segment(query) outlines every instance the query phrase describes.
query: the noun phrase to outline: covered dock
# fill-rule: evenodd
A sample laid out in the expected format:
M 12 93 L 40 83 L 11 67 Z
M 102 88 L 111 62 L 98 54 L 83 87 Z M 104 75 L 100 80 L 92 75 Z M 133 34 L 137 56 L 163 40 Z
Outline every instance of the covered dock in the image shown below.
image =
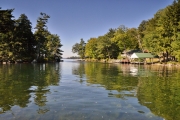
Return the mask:
M 153 60 L 151 60 L 155 57 L 150 53 L 133 53 L 130 58 L 131 58 L 131 63 L 134 64 L 143 64 L 141 63 L 146 64 L 147 63 L 146 59 L 149 58 L 150 60 L 151 65 L 153 62 Z

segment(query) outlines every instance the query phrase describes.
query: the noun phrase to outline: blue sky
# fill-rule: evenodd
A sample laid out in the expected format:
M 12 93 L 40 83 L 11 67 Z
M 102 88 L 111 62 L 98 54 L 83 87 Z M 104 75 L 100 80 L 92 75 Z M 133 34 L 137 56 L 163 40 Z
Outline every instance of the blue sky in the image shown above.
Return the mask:
M 108 32 L 109 28 L 117 28 L 121 25 L 124 25 L 129 28 L 136 27 L 136 29 L 143 20 L 147 20 L 153 17 L 154 14 L 159 10 L 167 6 L 172 4 L 173 0 L 0 0 L 0 7 L 3 9 L 10 9 L 15 8 L 13 14 L 17 20 L 20 14 L 26 14 L 28 18 L 32 23 L 33 28 L 35 27 L 37 18 L 40 16 L 40 12 L 43 12 L 51 16 L 47 24 L 49 31 L 53 34 L 58 34 L 64 47 L 60 48 L 64 51 L 63 57 L 68 57 L 77 55 L 71 52 L 72 47 L 75 43 L 79 43 L 81 38 L 82 38 L 86 41 L 92 37 L 97 37 L 103 35 Z

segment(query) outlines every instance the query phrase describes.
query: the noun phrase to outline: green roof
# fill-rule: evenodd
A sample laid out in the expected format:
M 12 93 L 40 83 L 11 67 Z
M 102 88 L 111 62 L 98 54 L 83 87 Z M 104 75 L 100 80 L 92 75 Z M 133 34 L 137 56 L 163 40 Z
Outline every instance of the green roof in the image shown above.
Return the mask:
M 153 58 L 154 56 L 150 53 L 133 53 L 131 56 L 131 58 Z

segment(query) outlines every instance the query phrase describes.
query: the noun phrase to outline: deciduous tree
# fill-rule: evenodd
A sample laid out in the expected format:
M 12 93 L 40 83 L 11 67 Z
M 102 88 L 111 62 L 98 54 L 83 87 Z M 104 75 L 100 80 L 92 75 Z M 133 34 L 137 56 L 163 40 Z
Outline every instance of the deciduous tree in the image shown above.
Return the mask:
M 85 57 L 85 48 L 86 44 L 84 40 L 82 39 L 81 38 L 80 43 L 75 43 L 72 47 L 72 52 L 75 53 L 77 53 L 83 60 Z

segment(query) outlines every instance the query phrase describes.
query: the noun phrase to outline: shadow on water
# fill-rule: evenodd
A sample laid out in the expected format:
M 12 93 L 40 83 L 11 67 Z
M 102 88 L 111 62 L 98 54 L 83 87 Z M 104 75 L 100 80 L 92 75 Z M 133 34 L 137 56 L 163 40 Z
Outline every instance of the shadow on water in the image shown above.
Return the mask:
M 46 94 L 51 91 L 49 91 L 48 86 L 52 85 L 54 86 L 58 86 L 61 76 L 60 71 L 61 73 L 61 68 L 60 64 L 11 64 L 7 65 L 1 65 L 0 68 L 0 113 L 5 113 L 5 112 L 10 110 L 14 106 L 18 106 L 22 108 L 27 107 L 29 106 L 27 105 L 33 101 L 39 108 L 38 113 L 46 112 L 48 110 L 42 110 L 41 107 L 46 105 Z

